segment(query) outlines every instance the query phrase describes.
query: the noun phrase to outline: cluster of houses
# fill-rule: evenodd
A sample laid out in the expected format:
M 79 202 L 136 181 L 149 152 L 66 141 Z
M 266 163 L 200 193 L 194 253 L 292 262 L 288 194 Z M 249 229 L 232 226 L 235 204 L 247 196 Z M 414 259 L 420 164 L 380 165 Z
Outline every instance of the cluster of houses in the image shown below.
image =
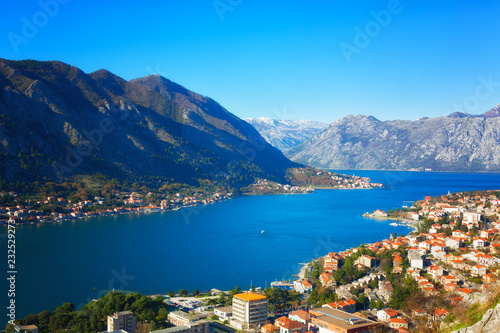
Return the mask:
M 271 190 L 276 191 L 282 193 L 292 193 L 296 194 L 301 193 L 311 193 L 315 190 L 311 188 L 300 187 L 302 186 L 296 186 L 274 182 L 266 179 L 258 179 L 251 187 L 255 190 Z
M 500 252 L 500 214 L 500 202 L 494 195 L 488 194 L 484 196 L 477 195 L 473 197 L 465 195 L 459 199 L 461 205 L 452 205 L 447 197 L 440 197 L 441 201 L 432 203 L 429 196 L 421 203 L 422 210 L 416 213 L 420 219 L 420 214 L 436 222 L 424 233 L 412 232 L 409 236 L 394 237 L 370 244 L 364 246 L 376 254 L 392 249 L 392 274 L 405 274 L 413 279 L 424 294 L 431 296 L 446 293 L 451 294 L 454 305 L 460 303 L 464 297 L 478 293 L 487 292 L 491 285 L 497 282 L 499 276 Z M 339 253 L 330 252 L 321 259 L 323 271 L 318 278 L 322 286 L 332 288 L 342 301 L 331 303 L 324 306 L 350 313 L 355 310 L 355 294 L 353 288 L 364 293 L 370 301 L 379 299 L 386 303 L 390 300 L 394 287 L 382 272 L 372 273 L 346 285 L 338 285 L 334 278 L 335 271 L 340 267 L 347 256 L 351 256 L 360 249 L 355 248 Z M 385 308 L 376 312 L 378 321 L 399 332 L 407 332 L 412 315 L 423 315 L 430 316 L 432 320 L 441 320 L 449 314 L 449 309 L 437 308 L 430 314 L 416 307 L 410 315 L 394 309 Z M 357 268 L 376 268 L 379 264 L 377 259 L 367 255 L 361 255 L 354 263 Z M 470 231 L 454 230 L 460 218 Z M 374 212 L 383 218 L 385 212 L 379 210 Z M 372 288 L 372 280 L 377 280 L 378 288 Z M 487 216 L 489 223 L 481 223 Z M 293 285 L 300 284 L 296 280 Z
M 29 200 L 23 205 L 18 205 L 10 207 L 0 207 L 0 216 L 5 215 L 5 218 L 0 218 L 0 225 L 4 225 L 8 222 L 17 224 L 28 223 L 56 222 L 93 217 L 135 213 L 151 213 L 178 209 L 184 207 L 188 207 L 211 204 L 232 198 L 232 193 L 216 193 L 208 195 L 207 194 L 197 193 L 191 196 L 186 196 L 178 193 L 173 196 L 162 199 L 160 205 L 150 204 L 145 204 L 140 195 L 136 193 L 121 193 L 122 198 L 121 202 L 123 206 L 105 209 L 98 208 L 106 203 L 106 198 L 96 197 L 92 200 L 87 200 L 73 204 L 70 200 L 63 198 L 48 197 L 42 201 L 33 201 Z M 31 208 L 35 204 L 39 205 L 50 204 L 56 204 L 64 207 L 65 212 L 54 212 L 46 214 L 43 211 Z
M 362 177 L 354 175 L 341 175 L 327 171 L 316 171 L 316 177 L 327 179 L 329 184 L 335 188 L 344 189 L 360 189 L 377 188 L 384 187 L 384 185 L 380 183 L 373 183 L 369 177 Z M 292 169 L 292 173 L 302 174 L 306 173 L 303 168 L 296 168 Z

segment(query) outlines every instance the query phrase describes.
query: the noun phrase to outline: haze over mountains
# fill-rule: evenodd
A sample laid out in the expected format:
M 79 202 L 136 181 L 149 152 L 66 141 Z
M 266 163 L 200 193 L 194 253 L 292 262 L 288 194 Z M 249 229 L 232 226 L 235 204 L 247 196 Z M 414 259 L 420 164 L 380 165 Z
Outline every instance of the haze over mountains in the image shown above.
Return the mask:
M 229 112 L 215 101 L 195 93 L 169 80 L 157 75 L 127 81 L 105 70 L 101 70 L 88 74 L 75 67 L 57 61 L 43 62 L 29 60 L 23 61 L 11 61 L 0 59 L 0 150 L 1 156 L 0 177 L 9 180 L 64 180 L 83 174 L 102 174 L 120 179 L 156 179 L 192 183 L 200 179 L 213 180 L 231 178 L 233 182 L 248 183 L 253 176 L 281 179 L 288 167 L 296 166 L 277 149 L 268 144 L 252 126 Z
M 380 121 L 371 116 L 360 115 L 344 117 L 335 121 L 319 133 L 285 152 L 286 156 L 296 162 L 327 169 L 357 169 L 390 170 L 429 169 L 437 171 L 500 171 L 500 104 L 480 116 L 469 115 L 464 113 L 435 118 L 424 118 L 413 121 L 396 120 L 392 121 Z
M 257 129 L 262 136 L 266 139 L 266 141 L 275 147 L 283 151 L 298 145 L 299 144 L 318 133 L 329 124 L 326 123 L 308 120 L 300 120 L 296 121 L 292 120 L 277 120 L 264 117 L 257 118 L 250 118 L 244 119 Z

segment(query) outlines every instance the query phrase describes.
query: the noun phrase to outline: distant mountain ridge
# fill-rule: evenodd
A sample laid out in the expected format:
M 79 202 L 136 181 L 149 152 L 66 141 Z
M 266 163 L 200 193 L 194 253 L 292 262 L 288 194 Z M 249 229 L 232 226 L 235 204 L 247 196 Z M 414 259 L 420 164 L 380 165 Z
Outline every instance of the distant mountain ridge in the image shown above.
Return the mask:
M 335 121 L 322 131 L 299 145 L 286 151 L 285 155 L 294 161 L 316 167 L 327 169 L 414 170 L 430 169 L 437 171 L 500 171 L 500 128 L 499 105 L 478 117 L 465 114 L 456 114 L 435 118 L 423 118 L 413 121 L 396 120 L 392 121 L 381 121 L 371 116 L 360 115 L 344 117 Z
M 252 126 L 232 114 L 212 99 L 202 96 L 158 75 L 151 75 L 138 79 L 127 81 L 103 69 L 87 74 L 75 67 L 56 61 L 12 61 L 0 59 L 0 180 L 59 180 L 70 179 L 77 175 L 99 173 L 120 179 L 153 179 L 195 183 L 200 179 L 219 180 L 231 180 L 232 184 L 247 183 L 257 176 L 268 178 L 283 179 L 286 169 L 297 165 L 289 160 L 277 149 L 268 144 Z
M 284 151 L 298 145 L 307 139 L 315 135 L 329 124 L 326 123 L 308 120 L 279 120 L 262 117 L 257 118 L 246 118 L 245 120 L 255 127 L 266 140 L 270 144 L 282 151 Z

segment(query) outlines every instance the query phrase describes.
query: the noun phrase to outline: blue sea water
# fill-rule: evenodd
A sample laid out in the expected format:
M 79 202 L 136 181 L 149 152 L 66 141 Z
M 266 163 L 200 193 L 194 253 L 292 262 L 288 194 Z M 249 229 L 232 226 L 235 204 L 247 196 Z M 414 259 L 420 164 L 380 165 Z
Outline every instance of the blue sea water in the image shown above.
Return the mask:
M 416 201 L 427 195 L 432 196 L 465 190 L 500 189 L 500 173 L 449 173 L 419 172 L 345 171 L 345 173 L 371 177 L 373 181 L 386 184 L 387 188 L 367 190 L 317 190 L 314 194 L 241 197 L 213 205 L 182 209 L 177 211 L 153 214 L 116 216 L 52 224 L 18 226 L 16 233 L 16 262 L 18 271 L 16 285 L 16 309 L 18 318 L 47 309 L 52 310 L 64 302 L 71 302 L 78 307 L 104 294 L 110 289 L 138 291 L 147 294 L 158 294 L 183 288 L 191 291 L 196 288 L 202 291 L 214 288 L 225 290 L 238 286 L 248 288 L 251 284 L 264 287 L 274 280 L 288 279 L 299 272 L 299 264 L 333 251 L 339 251 L 365 243 L 387 238 L 394 232 L 408 234 L 409 228 L 389 226 L 389 221 L 362 218 L 362 213 L 401 207 L 404 201 Z M 8 285 L 5 278 L 0 284 L 2 299 L 2 308 L 6 309 Z M 1 237 L 0 244 L 5 254 L 2 264 L 3 272 L 7 271 L 7 238 Z

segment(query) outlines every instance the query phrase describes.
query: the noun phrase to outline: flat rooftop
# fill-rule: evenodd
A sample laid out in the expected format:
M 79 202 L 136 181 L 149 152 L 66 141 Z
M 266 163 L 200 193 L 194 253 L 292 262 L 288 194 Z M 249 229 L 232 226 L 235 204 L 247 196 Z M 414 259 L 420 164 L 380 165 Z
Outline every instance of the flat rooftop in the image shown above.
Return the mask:
M 329 324 L 334 325 L 343 329 L 353 329 L 360 328 L 368 326 L 377 325 L 378 323 L 374 321 L 342 311 L 334 309 L 328 308 L 319 308 L 315 309 L 312 309 L 309 311 L 317 317 L 312 319 L 319 321 Z
M 242 293 L 234 295 L 234 297 L 247 301 L 263 300 L 267 298 L 266 296 L 256 293 L 248 292 L 246 293 Z

